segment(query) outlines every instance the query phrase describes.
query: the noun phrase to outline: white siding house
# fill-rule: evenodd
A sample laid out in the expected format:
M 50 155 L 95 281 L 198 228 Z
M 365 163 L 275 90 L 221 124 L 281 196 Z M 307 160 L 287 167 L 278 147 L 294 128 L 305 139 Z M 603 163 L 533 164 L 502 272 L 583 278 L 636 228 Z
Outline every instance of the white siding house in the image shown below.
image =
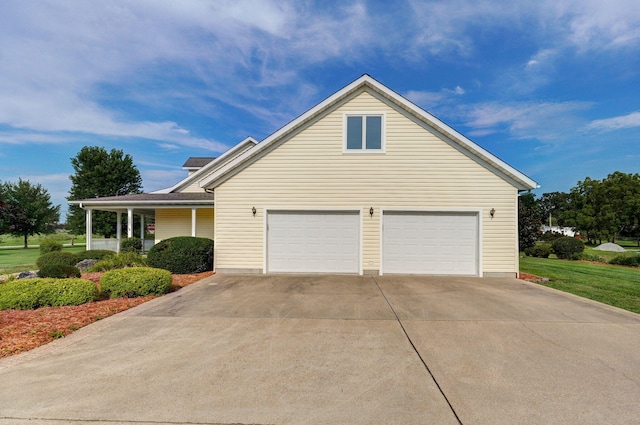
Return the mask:
M 210 221 L 203 235 L 213 232 L 215 243 L 214 261 L 217 272 L 285 273 L 289 272 L 379 274 L 394 273 L 489 276 L 516 276 L 518 271 L 517 192 L 537 187 L 534 181 L 489 153 L 431 115 L 368 76 L 364 75 L 257 144 L 253 141 L 231 153 L 225 154 L 163 193 L 212 193 L 215 211 L 196 214 L 196 228 Z M 190 210 L 156 211 L 156 234 L 159 239 L 193 230 Z

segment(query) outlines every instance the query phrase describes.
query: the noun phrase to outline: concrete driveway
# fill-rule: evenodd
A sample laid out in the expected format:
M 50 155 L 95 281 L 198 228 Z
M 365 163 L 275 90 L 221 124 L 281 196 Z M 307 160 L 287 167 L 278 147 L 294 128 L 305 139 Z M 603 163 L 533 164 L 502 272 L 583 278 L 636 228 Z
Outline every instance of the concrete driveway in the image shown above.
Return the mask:
M 0 424 L 61 424 L 74 423 L 143 424 L 615 424 L 637 424 L 640 420 L 640 316 L 514 279 L 351 276 L 295 276 L 217 275 L 170 295 L 92 325 L 40 349 L 0 361 Z

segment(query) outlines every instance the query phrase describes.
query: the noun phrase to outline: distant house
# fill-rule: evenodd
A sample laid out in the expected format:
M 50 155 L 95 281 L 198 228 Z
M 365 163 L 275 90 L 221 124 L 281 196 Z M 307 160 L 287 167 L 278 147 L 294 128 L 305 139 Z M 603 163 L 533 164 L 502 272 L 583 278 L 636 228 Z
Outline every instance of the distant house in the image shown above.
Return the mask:
M 187 235 L 207 237 L 215 240 L 214 267 L 220 272 L 289 273 L 397 273 L 437 275 L 516 276 L 518 267 L 517 192 L 537 188 L 537 183 L 491 154 L 436 118 L 367 75 L 363 75 L 260 142 L 248 138 L 215 159 L 185 163 L 191 174 L 171 188 L 147 194 L 74 201 L 87 210 L 88 234 L 93 209 L 155 217 L 155 242 L 172 236 Z
M 549 232 L 557 233 L 561 234 L 565 236 L 576 237 L 576 232 L 572 229 L 574 228 L 569 227 L 551 226 L 543 225 L 542 224 L 541 229 L 543 233 Z

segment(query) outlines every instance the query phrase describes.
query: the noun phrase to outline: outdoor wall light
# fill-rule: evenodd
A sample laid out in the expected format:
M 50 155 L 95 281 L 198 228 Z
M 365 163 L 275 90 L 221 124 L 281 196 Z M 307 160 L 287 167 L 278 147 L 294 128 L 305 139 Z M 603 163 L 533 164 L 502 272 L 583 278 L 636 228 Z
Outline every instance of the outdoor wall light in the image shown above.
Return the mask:
M 492 208 L 489 213 L 490 213 L 491 218 L 493 218 L 495 214 L 496 211 L 495 208 Z
M 373 207 L 370 207 L 369 212 L 370 216 L 373 217 L 374 211 Z
M 256 206 L 252 207 L 252 210 L 251 210 L 254 217 L 255 217 L 257 211 L 255 207 Z

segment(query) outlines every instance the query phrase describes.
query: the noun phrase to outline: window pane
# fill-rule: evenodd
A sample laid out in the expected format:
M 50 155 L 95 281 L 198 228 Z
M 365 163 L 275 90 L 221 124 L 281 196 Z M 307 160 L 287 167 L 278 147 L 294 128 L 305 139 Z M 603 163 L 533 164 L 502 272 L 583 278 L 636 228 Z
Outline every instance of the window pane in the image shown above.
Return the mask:
M 352 117 L 347 117 L 347 149 L 362 149 L 362 116 L 354 116 Z
M 366 118 L 366 149 L 376 149 L 380 150 L 382 148 L 381 144 L 382 117 L 378 116 L 370 116 Z

